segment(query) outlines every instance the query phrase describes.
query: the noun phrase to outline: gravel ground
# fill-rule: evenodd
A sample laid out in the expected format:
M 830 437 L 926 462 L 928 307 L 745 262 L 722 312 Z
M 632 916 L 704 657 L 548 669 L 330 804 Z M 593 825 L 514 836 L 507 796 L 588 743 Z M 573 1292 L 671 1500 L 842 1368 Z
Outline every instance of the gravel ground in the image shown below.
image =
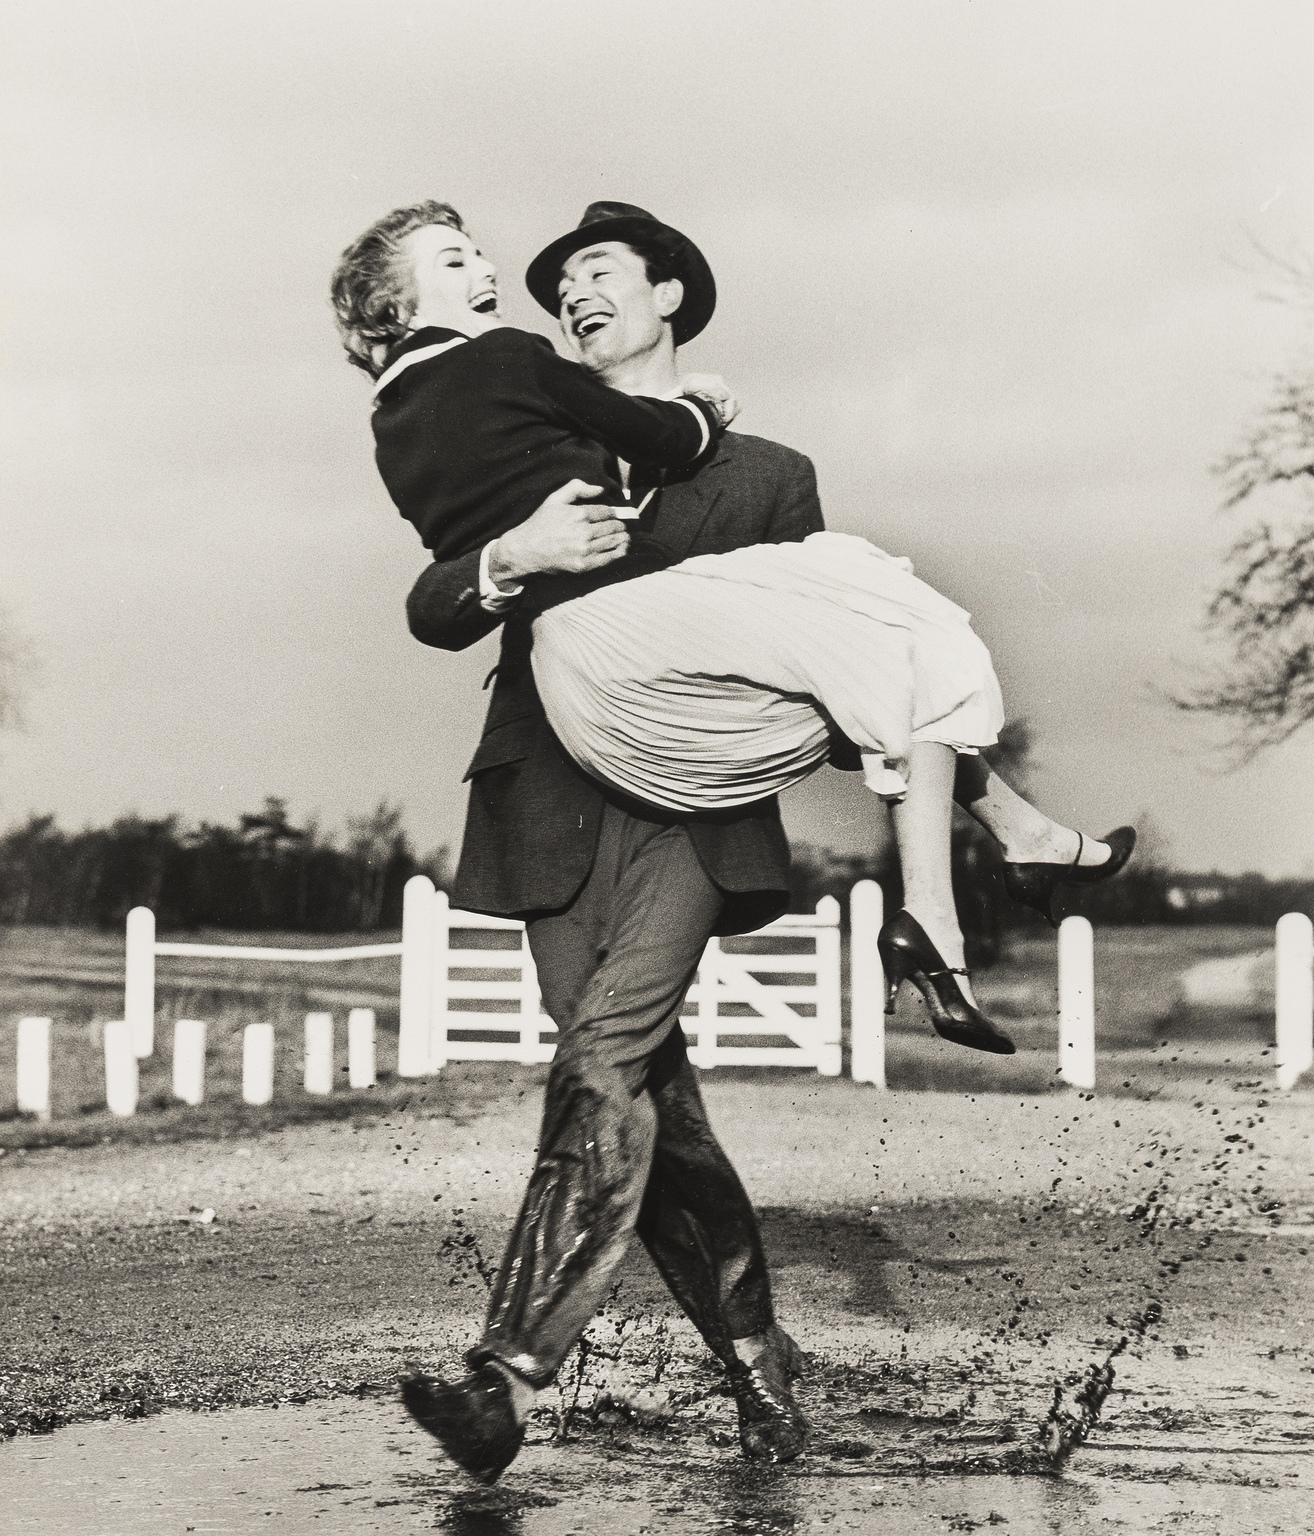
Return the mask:
M 1158 1099 L 884 1093 L 811 1077 L 724 1081 L 710 1077 L 708 1106 L 761 1211 L 782 1317 L 813 1358 L 804 1396 L 815 1430 L 800 1472 L 940 1480 L 1038 1471 L 1034 1436 L 1056 1400 L 1070 1413 L 1083 1380 L 1127 1338 L 1101 1419 L 1067 1475 L 1091 1477 L 1123 1464 L 1139 1488 L 1164 1487 L 1163 1520 L 1182 1485 L 1280 1490 L 1302 1480 L 1290 1459 L 1314 1443 L 1312 1107 L 1308 1090 L 1270 1103 L 1251 1090 L 1199 1085 L 1200 1096 Z M 356 1412 L 399 1433 L 391 1382 L 405 1360 L 451 1369 L 478 1326 L 488 1262 L 495 1262 L 532 1158 L 539 1074 L 515 1071 L 464 1108 L 450 1091 L 447 1106 L 193 1142 L 11 1150 L 0 1163 L 4 1320 L 0 1336 L 0 1421 L 20 1438 L 0 1453 L 0 1475 L 34 1453 L 28 1434 L 74 1422 L 141 1418 L 166 1407 L 311 1404 L 318 1417 Z M 535 1416 L 532 1465 L 579 1491 L 602 1461 L 634 1454 L 673 1467 L 734 1467 L 733 1416 L 701 1349 L 640 1254 L 592 1334 L 592 1354 L 572 1361 Z M 461 1515 L 470 1497 L 430 1453 L 418 1497 Z M 530 1472 L 513 1471 L 499 1500 L 528 1497 Z M 555 1518 L 521 1511 L 516 1531 L 556 1530 Z M 575 1406 L 566 1429 L 582 1444 L 559 1447 L 564 1408 Z M 672 1498 L 669 1473 L 649 1502 Z

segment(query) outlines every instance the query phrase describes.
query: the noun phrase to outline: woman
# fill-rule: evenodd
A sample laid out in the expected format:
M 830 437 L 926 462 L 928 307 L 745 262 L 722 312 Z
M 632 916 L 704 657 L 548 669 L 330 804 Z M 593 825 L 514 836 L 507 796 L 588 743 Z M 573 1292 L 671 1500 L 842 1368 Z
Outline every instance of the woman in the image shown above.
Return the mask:
M 892 805 L 904 869 L 906 904 L 880 935 L 892 996 L 906 977 L 919 986 L 941 1035 L 983 1049 L 1011 1053 L 1013 1044 L 974 1007 L 949 882 L 949 818 L 956 759 L 993 743 L 1004 714 L 993 667 L 964 613 L 864 539 L 817 533 L 801 544 L 763 545 L 676 563 L 652 538 L 634 536 L 625 557 L 584 578 L 535 578 L 524 599 L 535 611 L 533 669 L 548 720 L 582 768 L 646 805 L 689 814 L 759 800 L 811 773 L 827 755 L 834 726 L 861 749 L 868 785 Z M 382 219 L 346 252 L 334 279 L 334 303 L 350 359 L 376 378 L 374 424 L 380 469 L 395 501 L 439 559 L 469 553 L 517 526 L 564 480 L 584 481 L 608 504 L 621 500 L 614 459 L 661 470 L 696 460 L 734 413 L 724 386 L 713 378 L 686 379 L 679 401 L 642 400 L 609 389 L 535 337 L 501 324 L 495 273 L 447 205 L 429 204 Z M 1086 864 L 1079 834 L 1069 878 L 1099 878 L 1126 860 L 1132 835 L 1125 831 Z M 1009 880 L 1036 905 L 1057 882 L 1058 866 L 1014 866 Z

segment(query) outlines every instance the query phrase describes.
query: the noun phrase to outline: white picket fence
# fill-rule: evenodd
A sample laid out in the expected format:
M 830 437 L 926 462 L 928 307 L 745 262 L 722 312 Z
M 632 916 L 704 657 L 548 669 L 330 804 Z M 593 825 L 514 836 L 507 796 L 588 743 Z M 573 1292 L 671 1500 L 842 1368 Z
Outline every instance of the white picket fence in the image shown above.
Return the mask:
M 556 1029 L 544 1009 L 521 922 L 454 910 L 426 877 L 416 875 L 405 887 L 402 941 L 327 950 L 158 942 L 151 910 L 137 907 L 127 917 L 124 1018 L 103 1027 L 107 1107 L 118 1115 L 136 1112 L 139 1060 L 154 1054 L 155 960 L 162 956 L 315 964 L 400 957 L 398 1075 L 426 1077 L 455 1059 L 547 1063 L 554 1053 Z M 706 1070 L 721 1065 L 788 1066 L 834 1076 L 841 1071 L 841 956 L 839 903 L 826 896 L 813 914 L 789 914 L 742 941 L 709 941 L 682 1015 L 692 1062 Z M 850 1062 L 853 1081 L 885 1087 L 885 982 L 876 942 L 882 919 L 882 892 L 873 881 L 860 881 L 850 891 Z M 1304 914 L 1286 914 L 1275 934 L 1276 1087 L 1288 1090 L 1314 1065 L 1314 926 Z M 1058 1076 L 1074 1088 L 1093 1091 L 1096 1081 L 1093 929 L 1084 917 L 1065 919 L 1058 936 Z M 17 1108 L 49 1119 L 51 1020 L 29 1017 L 18 1022 Z M 173 1094 L 185 1104 L 203 1100 L 207 1025 L 179 1019 L 173 1029 Z M 273 1025 L 256 1022 L 243 1032 L 243 1098 L 256 1105 L 271 1102 L 274 1078 Z M 333 1015 L 313 1012 L 306 1017 L 303 1082 L 308 1093 L 333 1091 Z M 370 1009 L 353 1009 L 348 1017 L 348 1082 L 355 1089 L 375 1082 L 375 1017 Z

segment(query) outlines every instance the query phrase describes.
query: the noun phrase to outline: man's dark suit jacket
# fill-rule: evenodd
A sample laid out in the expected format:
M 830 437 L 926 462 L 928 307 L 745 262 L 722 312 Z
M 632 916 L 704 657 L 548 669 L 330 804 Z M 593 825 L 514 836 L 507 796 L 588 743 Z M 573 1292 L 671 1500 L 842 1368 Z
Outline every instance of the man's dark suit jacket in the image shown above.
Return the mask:
M 480 743 L 465 776 L 471 785 L 464 841 L 453 890 L 453 903 L 462 909 L 509 915 L 564 908 L 591 872 L 605 792 L 570 760 L 546 721 L 531 672 L 531 624 L 512 607 L 505 619 L 496 683 Z M 679 559 L 757 544 L 798 541 L 824 527 L 812 463 L 800 453 L 768 440 L 728 432 L 708 460 L 686 471 L 670 472 L 660 493 L 652 534 Z M 775 798 L 727 811 L 681 818 L 709 877 L 727 895 L 718 933 L 746 932 L 776 917 L 786 906 L 789 851 Z M 435 563 L 422 574 L 407 600 L 411 631 L 422 643 L 450 650 L 464 649 L 504 621 L 480 606 L 478 550 L 454 560 Z

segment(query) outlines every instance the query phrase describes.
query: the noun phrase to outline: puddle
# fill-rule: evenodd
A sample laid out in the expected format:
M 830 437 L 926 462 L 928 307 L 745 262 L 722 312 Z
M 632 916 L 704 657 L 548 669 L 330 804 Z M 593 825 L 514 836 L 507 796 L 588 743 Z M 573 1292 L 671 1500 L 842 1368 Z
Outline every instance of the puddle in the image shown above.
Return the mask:
M 21 1437 L 0 1447 L 0 1500 L 9 1530 L 24 1536 L 243 1536 L 247 1533 L 391 1533 L 436 1530 L 455 1536 L 638 1536 L 642 1533 L 730 1532 L 737 1536 L 799 1536 L 847 1530 L 895 1535 L 997 1529 L 1010 1535 L 1152 1530 L 1249 1536 L 1305 1530 L 1314 1493 L 1314 1461 L 1306 1450 L 1279 1441 L 1224 1449 L 1176 1432 L 1159 1447 L 1124 1432 L 1082 1450 L 1062 1478 L 908 1470 L 909 1453 L 894 1436 L 861 1461 L 817 1453 L 783 1469 L 755 1467 L 705 1436 L 593 1435 L 560 1447 L 539 1431 L 497 1489 L 480 1490 L 442 1461 L 430 1439 L 414 1428 L 394 1402 L 351 1401 L 190 1414 L 72 1426 L 48 1436 Z

